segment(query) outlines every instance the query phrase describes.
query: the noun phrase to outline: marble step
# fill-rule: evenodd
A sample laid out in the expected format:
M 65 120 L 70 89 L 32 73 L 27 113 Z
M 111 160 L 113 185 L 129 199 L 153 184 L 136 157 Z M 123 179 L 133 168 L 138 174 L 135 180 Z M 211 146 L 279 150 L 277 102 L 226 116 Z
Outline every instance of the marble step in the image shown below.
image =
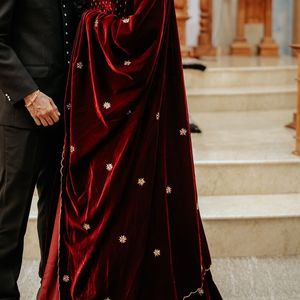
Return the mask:
M 284 57 L 273 59 L 261 59 L 256 57 L 252 58 L 236 57 L 223 57 L 205 61 L 201 61 L 193 59 L 188 59 L 184 60 L 184 64 L 189 63 L 197 64 L 200 63 L 207 66 L 205 73 L 198 70 L 184 69 L 186 86 L 188 89 L 199 88 L 222 88 L 248 86 L 246 87 L 289 85 L 295 84 L 295 79 L 297 75 L 297 60 L 293 57 Z
M 300 254 L 300 194 L 286 194 L 282 195 L 256 195 L 234 196 L 217 196 L 201 197 L 199 201 L 199 205 L 206 233 L 212 256 L 217 257 L 265 256 L 287 256 Z
M 196 173 L 198 192 L 199 195 L 230 195 L 261 194 L 267 194 L 272 193 L 276 194 L 283 193 L 300 193 L 300 187 L 299 183 L 300 173 L 300 162 L 295 163 L 287 162 L 273 162 L 263 163 L 259 162 L 255 163 L 244 162 L 220 163 L 212 164 L 196 163 Z
M 184 70 L 186 87 L 189 89 L 198 88 L 216 88 L 237 87 L 246 86 L 250 87 L 261 86 L 267 86 L 288 85 L 296 83 L 295 79 L 297 75 L 297 67 L 296 64 L 292 66 L 280 67 L 256 67 L 244 68 L 240 67 L 234 68 L 209 68 L 204 72 L 197 70 Z
M 29 220 L 27 225 L 27 229 L 25 237 L 24 254 L 24 258 L 27 259 L 39 259 L 40 255 L 39 249 L 39 245 L 37 231 L 37 205 L 38 197 L 35 195 L 33 198 L 32 205 L 30 213 Z
M 198 194 L 202 196 L 262 194 L 277 194 L 300 193 L 300 158 L 292 154 L 295 144 L 294 136 L 295 132 L 284 127 L 286 123 L 291 122 L 293 111 L 286 110 L 284 111 L 254 112 L 240 112 L 236 113 L 222 112 L 193 114 L 192 117 L 202 130 L 202 134 L 192 136 Z
M 227 196 L 211 196 L 199 198 L 199 206 L 212 256 L 217 257 L 263 256 L 277 256 L 300 255 L 300 194 L 286 194 L 284 195 L 261 195 Z M 39 250 L 36 228 L 36 213 L 34 208 L 31 213 L 26 236 L 24 257 L 27 259 L 39 259 Z
M 300 300 L 300 286 L 299 282 L 300 274 L 300 256 L 288 257 L 254 257 L 222 258 L 214 258 L 212 262 L 212 267 L 211 269 L 214 280 L 224 300 Z M 39 279 L 37 275 L 38 271 L 38 261 L 28 259 L 23 262 L 22 270 L 19 281 L 19 284 L 22 300 L 36 300 L 35 296 L 39 286 Z
M 188 105 L 190 113 L 203 112 L 228 111 L 242 111 L 261 110 L 266 111 L 271 110 L 292 109 L 296 107 L 297 92 L 296 83 L 287 85 L 259 86 L 247 86 L 246 83 L 241 81 L 242 86 L 238 87 L 231 87 L 230 85 L 227 87 L 206 87 L 202 88 L 196 87 L 187 89 Z

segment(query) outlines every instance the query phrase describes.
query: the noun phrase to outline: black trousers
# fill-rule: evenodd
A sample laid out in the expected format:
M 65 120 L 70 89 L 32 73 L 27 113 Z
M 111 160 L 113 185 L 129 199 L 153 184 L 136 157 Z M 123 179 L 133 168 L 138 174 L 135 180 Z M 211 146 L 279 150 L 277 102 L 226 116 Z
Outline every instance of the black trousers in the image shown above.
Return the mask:
M 40 269 L 39 274 L 42 277 L 48 253 L 54 218 L 55 208 L 58 198 L 60 177 L 59 172 L 62 146 L 63 142 L 63 129 L 61 125 L 55 125 L 55 127 L 51 127 L 32 130 L 23 129 L 5 126 L 0 126 L 0 300 L 16 300 L 20 298 L 17 282 L 21 268 L 23 251 L 24 237 L 26 230 L 32 200 L 35 187 L 37 187 L 39 197 L 38 206 L 38 231 L 41 255 Z

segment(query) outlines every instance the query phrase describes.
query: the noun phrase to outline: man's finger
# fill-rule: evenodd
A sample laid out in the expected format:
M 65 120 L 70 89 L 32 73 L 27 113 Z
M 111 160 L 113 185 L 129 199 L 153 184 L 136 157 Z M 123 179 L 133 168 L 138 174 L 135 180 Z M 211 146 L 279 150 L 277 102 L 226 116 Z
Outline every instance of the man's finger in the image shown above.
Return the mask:
M 52 99 L 50 99 L 50 102 L 52 106 L 58 114 L 59 117 L 61 114 L 58 109 L 58 108 Z
M 59 116 L 55 113 L 51 113 L 50 116 L 52 120 L 56 123 L 59 121 Z
M 59 120 L 59 118 L 58 111 L 57 111 L 53 109 L 50 113 L 49 115 L 54 122 L 58 122 Z
M 36 125 L 40 126 L 41 124 L 40 120 L 37 118 L 32 116 L 36 124 Z
M 34 111 L 28 109 L 31 116 L 36 124 L 37 125 L 39 126 L 42 125 L 42 124 L 39 118 Z
M 47 120 L 48 125 L 52 126 L 54 123 L 54 122 L 50 116 L 45 116 L 46 122 Z
M 39 119 L 44 127 L 48 127 L 49 124 L 47 122 L 44 118 L 45 117 L 39 117 Z

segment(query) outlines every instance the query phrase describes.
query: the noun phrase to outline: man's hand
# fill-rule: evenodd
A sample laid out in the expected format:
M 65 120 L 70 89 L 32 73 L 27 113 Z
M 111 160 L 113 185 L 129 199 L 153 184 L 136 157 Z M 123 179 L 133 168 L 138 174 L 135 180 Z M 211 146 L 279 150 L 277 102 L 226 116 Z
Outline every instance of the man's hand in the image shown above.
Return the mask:
M 38 91 L 38 94 L 36 95 L 37 91 L 32 94 L 24 98 L 25 103 L 28 110 L 35 122 L 38 126 L 43 125 L 44 127 L 51 126 L 58 122 L 61 114 L 52 99 L 43 93 Z M 32 101 L 32 100 L 34 96 L 34 101 Z

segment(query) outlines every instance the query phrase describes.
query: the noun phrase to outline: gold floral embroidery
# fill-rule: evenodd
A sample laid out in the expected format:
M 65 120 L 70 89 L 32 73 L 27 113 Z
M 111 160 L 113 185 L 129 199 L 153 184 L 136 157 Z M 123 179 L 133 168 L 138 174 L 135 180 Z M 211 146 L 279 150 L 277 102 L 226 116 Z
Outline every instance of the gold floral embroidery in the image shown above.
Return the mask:
M 69 275 L 64 275 L 62 280 L 67 283 L 68 281 L 69 283 L 70 279 Z
M 81 61 L 79 63 L 78 61 L 76 65 L 78 69 L 82 69 L 83 68 L 83 64 Z
M 138 181 L 138 185 L 143 186 L 146 182 L 144 178 L 139 178 Z
M 113 167 L 114 166 L 110 163 L 108 164 L 106 164 L 106 170 L 108 171 L 112 171 Z
M 180 131 L 180 135 L 182 136 L 186 136 L 187 134 L 187 130 L 184 128 L 183 127 Z
M 104 108 L 108 110 L 110 107 L 111 109 L 111 104 L 109 102 L 105 102 L 103 105 Z
M 166 192 L 167 194 L 171 194 L 172 192 L 172 188 L 169 186 L 166 187 Z
M 122 21 L 123 23 L 128 24 L 130 22 L 130 18 L 123 18 Z
M 84 230 L 88 231 L 92 228 L 91 227 L 88 223 L 84 223 L 82 227 L 84 228 L 82 229 L 86 229 Z
M 124 60 L 124 65 L 126 66 L 130 66 L 131 65 L 131 61 L 130 60 L 126 60 L 125 62 Z
M 127 237 L 125 235 L 121 235 L 119 238 L 119 242 L 123 244 L 125 244 L 127 241 Z

